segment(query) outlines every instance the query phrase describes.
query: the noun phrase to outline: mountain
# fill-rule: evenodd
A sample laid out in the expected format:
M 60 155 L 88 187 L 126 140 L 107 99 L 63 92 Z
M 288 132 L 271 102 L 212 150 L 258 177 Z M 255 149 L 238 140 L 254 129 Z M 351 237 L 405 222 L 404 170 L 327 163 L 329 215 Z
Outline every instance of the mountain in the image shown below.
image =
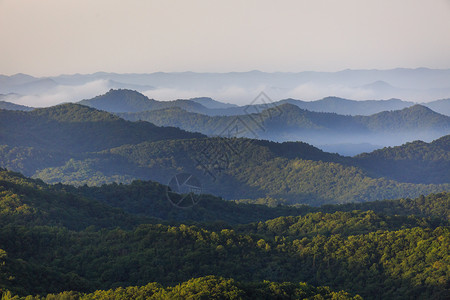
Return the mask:
M 200 97 L 196 98 L 192 98 L 187 100 L 193 101 L 202 105 L 207 108 L 212 109 L 220 109 L 227 108 L 236 107 L 238 106 L 234 104 L 224 103 L 220 102 L 208 97 Z
M 397 99 L 381 100 L 358 100 L 360 101 L 351 100 L 335 97 L 327 97 L 320 100 L 312 101 L 305 101 L 290 99 L 281 100 L 280 103 L 288 103 L 293 104 L 303 109 L 318 112 L 324 112 L 335 113 L 345 115 L 369 115 L 385 111 L 402 109 L 414 105 L 414 103 Z
M 372 131 L 391 131 L 393 130 L 403 132 L 413 130 L 441 130 L 444 132 L 450 130 L 450 117 L 439 114 L 424 106 L 419 104 L 396 111 L 387 111 L 372 115 L 368 117 L 358 116 L 355 118 L 364 124 Z
M 443 99 L 430 102 L 426 103 L 421 104 L 425 106 L 426 106 L 435 111 L 445 115 L 450 116 L 450 98 L 448 99 Z
M 450 133 L 450 117 L 438 114 L 423 106 L 416 105 L 396 111 L 383 112 L 369 116 L 346 116 L 333 113 L 320 113 L 301 109 L 297 106 L 289 103 L 284 104 L 255 113 L 251 113 L 235 116 L 209 116 L 185 111 L 179 108 L 173 108 L 154 111 L 118 114 L 120 116 L 130 121 L 145 120 L 160 126 L 175 126 L 185 130 L 199 132 L 209 135 L 238 136 L 271 140 L 280 142 L 301 140 L 317 146 L 321 145 L 346 144 L 359 144 L 363 143 L 385 145 L 399 144 L 418 139 L 431 140 Z
M 0 85 L 0 93 L 15 93 L 25 95 L 40 94 L 52 89 L 58 86 L 57 82 L 50 78 L 35 78 L 24 74 L 16 75 L 18 76 L 7 78 L 3 78 L 3 80 L 0 80 L 4 85 Z
M 0 109 L 9 110 L 15 110 L 26 111 L 30 111 L 34 109 L 34 108 L 22 105 L 20 105 L 5 101 L 0 101 Z M 2 95 L 1 96 L 0 94 L 0 100 Z
M 77 101 L 98 95 L 105 92 L 109 89 L 126 88 L 146 92 L 154 98 L 161 97 L 171 91 L 173 99 L 178 99 L 182 95 L 196 93 L 196 96 L 207 96 L 222 102 L 238 103 L 242 106 L 251 104 L 257 95 L 261 92 L 265 92 L 274 102 L 279 100 L 292 98 L 306 100 L 316 100 L 332 95 L 337 97 L 357 100 L 376 99 L 399 99 L 421 103 L 448 98 L 450 94 L 450 70 L 418 68 L 416 69 L 367 70 L 345 70 L 337 72 L 309 72 L 287 73 L 280 72 L 268 73 L 257 71 L 221 73 L 202 73 L 188 72 L 168 73 L 160 72 L 148 74 L 123 74 L 100 72 L 89 74 L 73 74 L 39 78 L 23 74 L 10 76 L 0 75 L 0 93 L 15 93 L 35 97 L 32 106 L 42 107 L 52 104 L 60 104 L 56 101 Z M 391 109 L 389 107 L 376 111 L 371 110 L 369 114 Z M 224 112 L 216 111 L 214 115 L 224 115 Z M 398 107 L 393 109 L 402 109 Z
M 125 83 L 112 80 L 108 80 L 107 82 L 107 86 L 111 89 L 124 89 L 133 90 L 141 92 L 150 91 L 148 90 L 156 89 L 152 86 L 148 85 L 142 85 L 130 83 Z
M 0 126 L 2 130 L 0 134 L 0 143 L 12 146 L 24 146 L 55 151 L 61 151 L 70 153 L 92 151 L 98 151 L 126 144 L 132 144 L 152 140 L 158 140 L 201 137 L 202 135 L 183 131 L 176 128 L 161 128 L 147 122 L 141 122 L 135 123 L 124 120 L 112 114 L 77 104 L 65 104 L 43 109 L 36 109 L 30 112 L 0 110 Z
M 89 106 L 97 109 L 115 113 L 120 112 L 137 112 L 141 111 L 150 110 L 154 106 L 157 101 L 149 98 L 136 91 L 130 90 L 111 90 L 103 95 L 97 96 L 91 99 L 87 100 L 83 100 L 79 102 L 79 104 Z
M 413 197 L 423 193 L 438 192 L 448 189 L 448 182 L 436 179 L 442 170 L 437 166 L 428 168 L 425 173 L 414 176 L 414 184 L 388 179 L 376 172 L 370 173 L 359 160 L 328 153 L 302 142 L 290 142 L 280 143 L 244 138 L 207 138 L 200 134 L 186 132 L 176 128 L 159 127 L 147 122 L 129 122 L 109 113 L 77 104 L 66 104 L 44 109 L 37 109 L 30 112 L 0 110 L 1 145 L 0 150 L 0 165 L 52 183 L 60 182 L 81 185 L 98 185 L 114 182 L 132 182 L 135 178 L 167 183 L 178 173 L 191 173 L 202 182 L 206 192 L 229 199 L 255 198 L 267 197 L 285 199 L 290 203 L 304 203 L 313 204 L 357 202 L 379 199 L 409 196 Z M 266 111 L 266 127 L 275 130 L 282 128 L 303 128 L 317 132 L 334 127 L 335 132 L 349 128 L 353 130 L 364 130 L 363 124 L 353 117 L 309 112 L 292 105 L 286 109 L 283 117 L 274 115 L 279 111 Z M 249 114 L 243 122 L 256 121 Z M 258 123 L 248 123 L 250 128 L 258 129 Z M 227 135 L 235 129 L 225 127 Z M 394 171 L 390 178 L 397 178 Z M 425 186 L 423 177 L 428 178 Z
M 24 84 L 25 84 L 38 80 L 38 78 L 26 74 L 20 73 L 10 76 L 0 75 L 0 86 L 4 87 L 7 86 L 18 86 Z
M 385 148 L 368 153 L 364 153 L 354 157 L 364 169 L 369 171 L 370 174 L 382 177 L 395 179 L 404 182 L 441 183 L 450 182 L 450 174 L 448 171 L 450 168 L 450 134 L 429 143 L 418 141 L 411 142 L 397 147 L 391 147 Z
M 79 104 L 114 113 L 133 112 L 137 112 L 161 109 L 171 107 L 179 107 L 189 111 L 197 111 L 202 112 L 208 109 L 196 101 L 186 100 L 162 101 L 157 101 L 149 98 L 135 91 L 125 89 L 113 90 L 112 89 L 104 95 L 97 96 L 93 98 L 80 101 Z
M 133 90 L 120 89 L 118 90 L 111 90 L 103 95 L 80 101 L 79 104 L 90 106 L 99 109 L 114 113 L 134 113 L 167 108 L 178 107 L 190 112 L 204 114 L 210 116 L 233 116 L 260 112 L 266 109 L 288 103 L 298 106 L 299 108 L 315 112 L 324 112 L 335 113 L 343 115 L 369 115 L 385 111 L 398 110 L 415 105 L 414 102 L 403 101 L 398 99 L 380 100 L 351 100 L 335 97 L 327 97 L 320 100 L 312 101 L 304 101 L 292 99 L 287 99 L 279 101 L 266 103 L 255 103 L 251 105 L 240 106 L 224 103 L 205 97 L 167 101 L 158 101 L 147 97 Z M 429 107 L 440 113 L 448 115 L 446 108 L 450 100 L 445 99 L 421 104 Z

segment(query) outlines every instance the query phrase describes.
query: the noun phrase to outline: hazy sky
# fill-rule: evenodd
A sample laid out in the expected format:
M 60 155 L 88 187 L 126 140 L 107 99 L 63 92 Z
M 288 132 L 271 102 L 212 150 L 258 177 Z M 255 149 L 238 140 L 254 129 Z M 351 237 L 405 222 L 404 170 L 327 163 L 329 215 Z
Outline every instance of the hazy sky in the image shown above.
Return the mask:
M 266 71 L 335 71 L 345 69 L 386 69 L 400 67 L 450 68 L 450 0 L 373 0 L 245 1 L 183 0 L 177 1 L 127 0 L 0 0 L 0 73 L 9 75 L 21 72 L 39 76 L 103 71 L 123 73 L 130 72 L 147 73 L 161 71 L 181 71 L 220 72 L 257 70 Z

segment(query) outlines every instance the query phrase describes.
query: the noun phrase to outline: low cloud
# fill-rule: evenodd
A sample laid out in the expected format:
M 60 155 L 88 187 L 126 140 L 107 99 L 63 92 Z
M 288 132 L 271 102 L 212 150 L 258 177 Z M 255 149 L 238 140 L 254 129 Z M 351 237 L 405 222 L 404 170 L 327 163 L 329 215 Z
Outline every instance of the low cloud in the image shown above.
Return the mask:
M 315 100 L 321 99 L 325 97 L 331 96 L 335 96 L 355 100 L 363 100 L 372 99 L 376 96 L 374 92 L 369 89 L 359 88 L 354 88 L 346 86 L 340 85 L 319 85 L 312 83 L 307 83 L 298 86 L 291 90 L 286 93 L 286 98 L 291 98 L 310 101 Z
M 163 101 L 167 101 L 179 99 L 186 99 L 198 97 L 209 97 L 215 100 L 227 103 L 231 103 L 241 105 L 249 104 L 263 91 L 267 92 L 266 87 L 261 85 L 253 88 L 246 88 L 233 85 L 231 86 L 225 86 L 215 90 L 208 90 L 204 89 L 194 90 L 177 89 L 169 88 L 157 88 L 143 92 L 143 94 L 152 99 Z
M 19 104 L 34 107 L 46 107 L 68 102 L 76 102 L 94 97 L 106 93 L 109 89 L 107 80 L 97 80 L 81 85 L 71 86 L 65 85 L 61 85 L 49 90 L 42 94 L 34 95 L 17 96 L 11 97 L 7 100 Z

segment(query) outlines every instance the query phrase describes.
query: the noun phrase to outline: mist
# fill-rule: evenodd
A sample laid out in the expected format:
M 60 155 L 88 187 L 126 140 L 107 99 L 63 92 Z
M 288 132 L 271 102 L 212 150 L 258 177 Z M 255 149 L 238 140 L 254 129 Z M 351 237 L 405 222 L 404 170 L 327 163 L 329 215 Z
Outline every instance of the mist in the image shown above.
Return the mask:
M 88 99 L 107 92 L 109 89 L 108 80 L 94 80 L 96 81 L 89 82 L 85 84 L 73 86 L 74 85 L 59 85 L 40 94 L 21 95 L 19 94 L 9 94 L 5 96 L 3 100 L 14 103 L 38 108 L 39 107 L 48 107 L 69 102 L 77 102 L 84 99 Z
M 418 69 L 365 70 L 347 70 L 338 72 L 267 73 L 258 71 L 223 73 L 196 73 L 192 72 L 174 73 L 125 74 L 110 73 L 78 74 L 39 78 L 21 74 L 10 76 L 0 76 L 0 94 L 15 93 L 14 97 L 8 97 L 11 102 L 36 107 L 44 107 L 66 102 L 75 102 L 102 94 L 111 89 L 125 88 L 138 91 L 153 99 L 163 101 L 201 97 L 209 97 L 222 102 L 243 105 L 250 104 L 262 91 L 273 101 L 289 98 L 310 101 L 332 96 L 355 100 L 382 100 L 394 98 L 421 103 L 441 99 L 450 98 L 450 70 L 444 70 L 420 68 Z

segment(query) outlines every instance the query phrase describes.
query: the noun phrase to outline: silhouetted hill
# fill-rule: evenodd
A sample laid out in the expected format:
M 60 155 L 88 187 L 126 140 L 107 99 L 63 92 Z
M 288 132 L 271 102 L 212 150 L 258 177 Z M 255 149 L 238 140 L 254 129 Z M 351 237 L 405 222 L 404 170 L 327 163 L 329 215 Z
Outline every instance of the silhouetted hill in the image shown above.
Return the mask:
M 85 100 L 80 101 L 79 104 L 89 106 L 97 109 L 115 113 L 120 112 L 137 112 L 145 110 L 150 110 L 154 106 L 157 101 L 149 98 L 140 93 L 136 91 L 130 90 L 120 89 L 118 90 L 111 90 L 105 94 L 97 96 L 91 99 Z
M 159 101 L 151 99 L 140 93 L 132 90 L 122 89 L 111 90 L 105 94 L 89 99 L 80 101 L 79 104 L 114 113 L 137 112 L 162 109 L 172 107 L 179 107 L 189 111 L 203 112 L 208 109 L 196 101 L 187 100 Z
M 207 108 L 212 109 L 220 109 L 233 107 L 237 107 L 237 105 L 226 103 L 220 102 L 208 97 L 197 97 L 199 98 L 194 98 L 188 99 L 188 100 L 196 102 L 202 105 Z
M 292 99 L 281 100 L 280 104 L 285 102 L 293 104 L 303 109 L 306 109 L 311 111 L 335 113 L 343 115 L 369 115 L 389 110 L 397 110 L 414 105 L 414 103 L 400 100 L 399 99 L 379 100 L 362 100 L 358 101 L 335 97 L 327 97 L 320 100 L 312 101 L 304 101 Z
M 117 113 L 131 113 L 148 111 L 174 107 L 178 107 L 190 112 L 200 113 L 211 116 L 233 116 L 260 112 L 268 108 L 268 106 L 273 107 L 277 105 L 288 103 L 298 106 L 299 108 L 315 112 L 324 112 L 335 113 L 343 115 L 370 115 L 385 111 L 398 110 L 408 107 L 413 106 L 414 102 L 403 101 L 398 99 L 380 100 L 370 100 L 358 101 L 335 97 L 327 97 L 320 100 L 312 101 L 304 101 L 292 99 L 287 99 L 267 104 L 257 104 L 241 106 L 220 102 L 207 97 L 203 97 L 188 99 L 181 99 L 170 101 L 158 101 L 147 97 L 133 90 L 123 89 L 111 90 L 105 94 L 93 98 L 80 101 L 79 103 L 85 105 L 110 112 Z M 448 115 L 450 113 L 446 107 L 450 104 L 450 99 L 428 102 L 421 105 L 429 107 L 440 113 Z
M 448 99 L 443 99 L 430 102 L 421 104 L 428 107 L 434 111 L 438 112 L 445 115 L 450 116 L 450 98 Z

